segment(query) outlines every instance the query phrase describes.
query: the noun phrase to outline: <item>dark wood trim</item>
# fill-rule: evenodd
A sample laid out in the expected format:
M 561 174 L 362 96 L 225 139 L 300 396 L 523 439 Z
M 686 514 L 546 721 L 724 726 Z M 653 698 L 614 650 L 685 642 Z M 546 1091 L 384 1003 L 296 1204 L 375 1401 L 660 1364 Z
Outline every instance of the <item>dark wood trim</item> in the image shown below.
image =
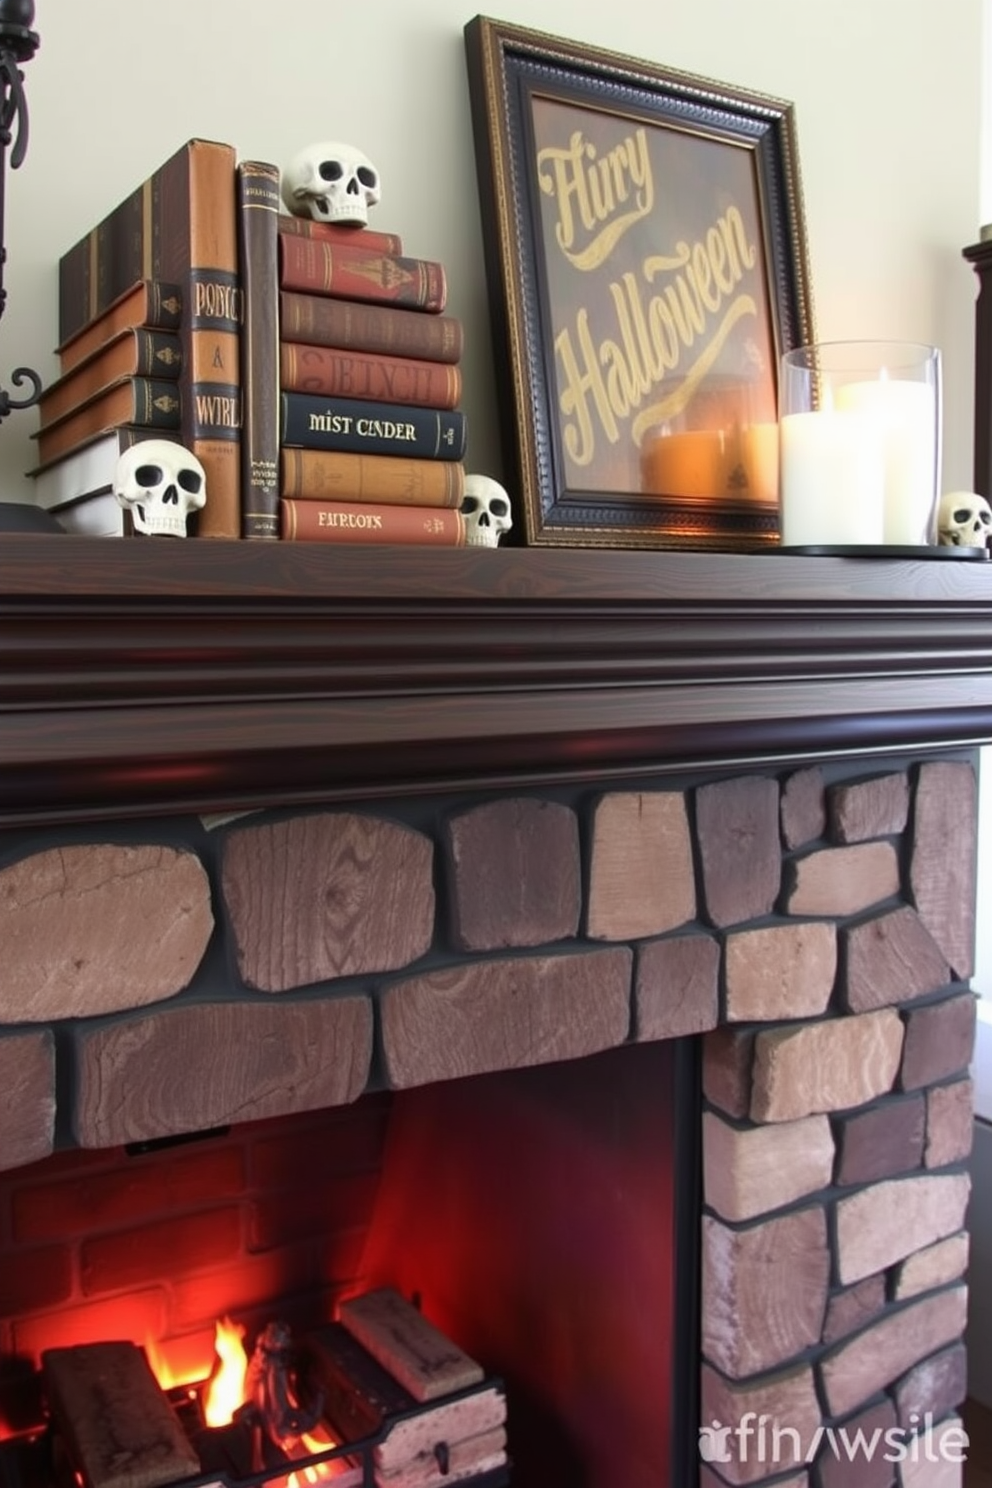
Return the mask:
M 7 534 L 0 549 L 0 824 L 299 804 L 384 794 L 643 776 L 704 765 L 712 768 L 972 745 L 992 738 L 992 565 L 956 560 L 900 562 L 735 554 L 560 550 L 327 549 L 318 544 L 127 541 Z

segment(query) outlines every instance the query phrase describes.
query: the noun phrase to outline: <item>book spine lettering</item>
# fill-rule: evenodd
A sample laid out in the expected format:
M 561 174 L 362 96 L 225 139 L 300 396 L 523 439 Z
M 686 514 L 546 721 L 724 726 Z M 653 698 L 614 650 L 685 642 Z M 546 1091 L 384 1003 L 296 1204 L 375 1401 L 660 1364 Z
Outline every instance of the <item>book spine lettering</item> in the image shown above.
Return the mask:
M 283 539 L 342 543 L 407 544 L 462 546 L 466 544 L 466 525 L 460 511 L 380 504 L 335 503 L 284 498 L 280 501 Z
M 428 315 L 403 307 L 335 299 L 309 294 L 285 291 L 280 294 L 280 324 L 282 340 L 364 351 L 375 354 L 400 355 L 447 363 L 458 363 L 463 353 L 463 325 L 458 318 L 440 315 Z
M 281 453 L 281 494 L 287 497 L 459 508 L 464 495 L 465 479 L 464 466 L 458 462 L 284 447 Z
M 440 410 L 360 400 L 331 399 L 300 393 L 286 392 L 281 395 L 281 432 L 283 444 L 307 448 L 344 450 L 353 452 L 404 455 L 415 458 L 463 460 L 467 442 L 465 414 L 459 410 Z
M 443 311 L 446 300 L 446 278 L 443 265 L 436 261 L 378 253 L 281 233 L 279 237 L 280 288 L 364 301 L 396 303 L 434 313 Z
M 411 358 L 394 357 L 285 342 L 280 347 L 280 376 L 283 389 L 333 396 L 413 404 L 450 410 L 458 405 L 461 393 L 461 375 L 457 366 Z
M 341 224 L 321 222 L 311 218 L 303 218 L 281 213 L 279 217 L 278 230 L 292 235 L 323 241 L 360 247 L 365 250 L 397 255 L 402 255 L 402 240 L 399 234 L 362 227 L 348 226 Z
M 249 539 L 279 538 L 279 361 L 277 228 L 280 199 L 280 171 L 276 165 L 258 161 L 243 161 L 238 166 L 238 219 L 240 272 L 242 295 L 241 360 L 244 426 L 242 433 L 242 536 Z
M 179 331 L 181 316 L 181 296 L 178 286 L 157 281 L 143 281 L 119 298 L 103 315 L 58 349 L 60 372 L 63 376 L 77 367 L 126 329 L 142 327 L 146 329 L 173 332 Z

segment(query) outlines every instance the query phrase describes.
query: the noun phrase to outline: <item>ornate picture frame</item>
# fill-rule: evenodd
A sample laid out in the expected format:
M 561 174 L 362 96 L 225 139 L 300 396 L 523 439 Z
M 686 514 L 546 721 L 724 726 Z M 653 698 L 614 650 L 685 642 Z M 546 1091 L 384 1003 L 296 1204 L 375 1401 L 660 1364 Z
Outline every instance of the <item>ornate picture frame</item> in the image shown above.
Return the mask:
M 781 352 L 815 340 L 793 104 L 783 101 L 476 15 L 464 29 L 507 481 L 516 502 L 515 535 L 527 545 L 759 549 L 777 541 L 777 383 Z

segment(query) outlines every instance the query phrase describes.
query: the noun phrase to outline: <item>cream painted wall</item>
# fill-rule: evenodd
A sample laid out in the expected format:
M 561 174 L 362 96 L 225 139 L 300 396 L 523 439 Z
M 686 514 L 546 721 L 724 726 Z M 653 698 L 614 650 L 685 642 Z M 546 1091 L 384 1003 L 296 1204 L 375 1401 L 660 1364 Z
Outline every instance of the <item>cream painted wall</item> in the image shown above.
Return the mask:
M 7 177 L 7 309 L 0 327 L 0 385 L 11 390 L 10 371 L 25 362 L 50 381 L 55 371 L 57 257 L 191 135 L 229 140 L 241 154 L 282 162 L 311 139 L 346 138 L 364 148 L 382 169 L 386 195 L 372 222 L 401 232 L 410 253 L 443 259 L 450 279 L 450 309 L 466 322 L 465 397 L 472 467 L 499 473 L 492 362 L 462 31 L 475 8 L 452 0 L 371 0 L 345 7 L 328 0 L 168 0 L 37 0 L 38 54 L 24 70 L 32 128 L 26 163 Z M 982 0 L 689 0 L 645 6 L 641 0 L 502 0 L 495 16 L 795 101 L 818 334 L 823 338 L 898 337 L 937 344 L 945 363 L 945 487 L 970 485 L 974 275 L 959 251 L 979 235 Z M 36 414 L 12 415 L 0 429 L 0 474 L 6 498 L 26 499 Z

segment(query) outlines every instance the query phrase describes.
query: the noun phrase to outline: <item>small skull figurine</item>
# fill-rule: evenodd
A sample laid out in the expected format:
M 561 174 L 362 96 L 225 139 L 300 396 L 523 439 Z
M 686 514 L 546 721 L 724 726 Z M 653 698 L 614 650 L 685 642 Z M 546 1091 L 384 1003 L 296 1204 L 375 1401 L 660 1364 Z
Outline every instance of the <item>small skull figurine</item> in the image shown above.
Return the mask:
M 160 439 L 150 439 L 138 443 L 123 452 L 117 461 L 113 489 L 119 504 L 130 514 L 135 531 L 150 536 L 186 537 L 187 515 L 204 507 L 206 499 L 206 476 L 200 461 L 178 443 Z
M 939 544 L 943 546 L 969 546 L 985 548 L 992 534 L 992 508 L 984 497 L 974 492 L 947 492 L 941 497 L 938 510 L 938 530 Z
M 369 209 L 381 200 L 381 185 L 379 172 L 368 157 L 354 147 L 343 142 L 323 142 L 307 146 L 288 164 L 283 173 L 283 201 L 291 214 L 320 221 L 344 224 L 367 225 Z
M 496 547 L 501 537 L 512 525 L 510 501 L 506 490 L 493 479 L 484 475 L 470 474 L 465 477 L 465 492 L 460 509 L 466 521 L 468 545 Z

